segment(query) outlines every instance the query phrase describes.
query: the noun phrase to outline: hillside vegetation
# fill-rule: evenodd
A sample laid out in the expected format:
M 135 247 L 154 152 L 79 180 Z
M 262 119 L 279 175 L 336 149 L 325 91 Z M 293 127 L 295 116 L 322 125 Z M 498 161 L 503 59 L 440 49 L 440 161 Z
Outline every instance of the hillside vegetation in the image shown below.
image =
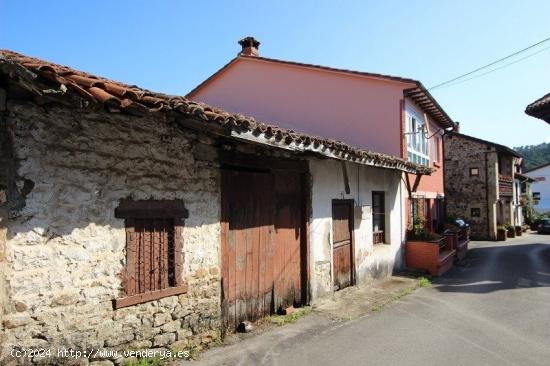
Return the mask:
M 529 170 L 537 166 L 550 162 L 550 143 L 543 143 L 536 145 L 530 145 L 515 147 L 514 150 L 524 156 L 524 171 Z

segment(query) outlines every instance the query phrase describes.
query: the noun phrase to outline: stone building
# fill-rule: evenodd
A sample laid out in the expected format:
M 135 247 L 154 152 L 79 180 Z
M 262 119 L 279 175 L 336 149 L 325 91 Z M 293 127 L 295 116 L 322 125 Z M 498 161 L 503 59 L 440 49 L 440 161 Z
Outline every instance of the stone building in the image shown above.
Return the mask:
M 444 139 L 445 181 L 445 190 L 447 202 L 447 215 L 451 217 L 457 217 L 464 218 L 471 226 L 471 238 L 496 240 L 497 225 L 522 225 L 523 216 L 519 196 L 518 181 L 516 174 L 521 172 L 522 157 L 515 151 L 505 146 L 477 138 L 455 132 L 446 132 Z
M 0 364 L 63 363 L 68 359 L 14 358 L 11 350 L 28 348 L 92 350 L 166 349 L 210 344 L 243 320 L 252 320 L 286 307 L 306 304 L 339 288 L 386 275 L 402 264 L 404 197 L 400 182 L 402 173 L 429 174 L 430 169 L 387 155 L 370 152 L 333 140 L 298 133 L 177 97 L 156 93 L 8 51 L 0 51 L 0 360 Z M 120 363 L 124 358 L 113 353 L 101 364 Z M 373 243 L 374 229 L 384 228 L 382 242 Z M 94 357 L 78 359 L 79 364 L 96 363 Z

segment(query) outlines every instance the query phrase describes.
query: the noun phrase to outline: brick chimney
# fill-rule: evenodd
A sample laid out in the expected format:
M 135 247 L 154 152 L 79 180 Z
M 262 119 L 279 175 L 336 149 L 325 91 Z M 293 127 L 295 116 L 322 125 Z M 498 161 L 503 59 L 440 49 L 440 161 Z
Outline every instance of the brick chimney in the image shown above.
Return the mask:
M 259 56 L 259 52 L 258 51 L 260 43 L 259 41 L 254 38 L 255 37 L 248 36 L 238 41 L 239 45 L 241 45 L 242 49 L 239 53 L 239 55 L 252 56 Z

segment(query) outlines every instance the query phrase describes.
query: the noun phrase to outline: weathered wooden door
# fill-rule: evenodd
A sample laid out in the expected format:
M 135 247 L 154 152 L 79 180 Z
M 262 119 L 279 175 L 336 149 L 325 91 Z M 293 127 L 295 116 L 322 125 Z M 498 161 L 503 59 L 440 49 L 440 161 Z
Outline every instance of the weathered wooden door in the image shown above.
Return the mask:
M 302 209 L 301 179 L 299 174 L 259 172 L 227 169 L 222 172 L 222 285 L 223 289 L 222 308 L 225 329 L 232 329 L 244 320 L 254 320 L 271 314 L 279 308 L 284 308 L 302 303 L 302 260 L 303 256 L 301 235 L 303 214 Z
M 347 200 L 333 200 L 332 209 L 333 243 L 333 270 L 334 286 L 337 291 L 349 286 L 353 283 L 354 264 L 353 257 L 353 236 L 352 232 L 353 226 L 353 219 L 352 215 L 353 205 L 353 201 Z

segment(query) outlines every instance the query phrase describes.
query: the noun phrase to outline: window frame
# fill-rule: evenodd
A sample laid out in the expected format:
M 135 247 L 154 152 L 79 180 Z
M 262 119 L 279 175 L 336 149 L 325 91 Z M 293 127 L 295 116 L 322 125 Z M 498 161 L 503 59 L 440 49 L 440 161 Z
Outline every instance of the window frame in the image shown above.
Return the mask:
M 187 284 L 183 279 L 183 262 L 184 258 L 183 249 L 183 235 L 184 219 L 188 217 L 188 212 L 181 200 L 122 200 L 119 205 L 115 210 L 115 217 L 125 220 L 126 243 L 125 247 L 126 255 L 124 268 L 122 272 L 123 286 L 123 296 L 113 300 L 113 307 L 116 309 L 160 299 L 165 297 L 179 295 L 187 292 L 188 288 Z M 128 295 L 129 282 L 133 269 L 129 264 L 131 258 L 132 252 L 127 249 L 130 243 L 130 235 L 134 233 L 135 223 L 135 219 L 147 219 L 151 220 L 160 219 L 168 219 L 173 220 L 173 254 L 174 268 L 173 266 L 174 285 L 162 289 L 144 292 Z
M 428 138 L 422 133 L 422 129 L 427 127 L 427 121 L 417 112 L 409 106 L 406 107 L 406 132 L 407 160 L 414 163 L 426 166 L 430 166 L 431 161 L 430 156 L 430 143 Z M 419 131 L 419 125 L 421 131 Z
M 372 191 L 372 221 L 373 241 L 373 245 L 384 244 L 386 243 L 386 214 L 387 216 L 386 210 L 386 206 L 385 197 L 386 199 L 385 191 Z M 377 213 L 375 209 L 375 202 L 375 195 L 381 196 L 381 203 L 382 213 Z M 382 221 L 381 221 L 383 229 L 375 231 L 375 215 L 382 215 Z M 382 241 L 377 241 L 377 233 L 379 236 L 381 232 Z

